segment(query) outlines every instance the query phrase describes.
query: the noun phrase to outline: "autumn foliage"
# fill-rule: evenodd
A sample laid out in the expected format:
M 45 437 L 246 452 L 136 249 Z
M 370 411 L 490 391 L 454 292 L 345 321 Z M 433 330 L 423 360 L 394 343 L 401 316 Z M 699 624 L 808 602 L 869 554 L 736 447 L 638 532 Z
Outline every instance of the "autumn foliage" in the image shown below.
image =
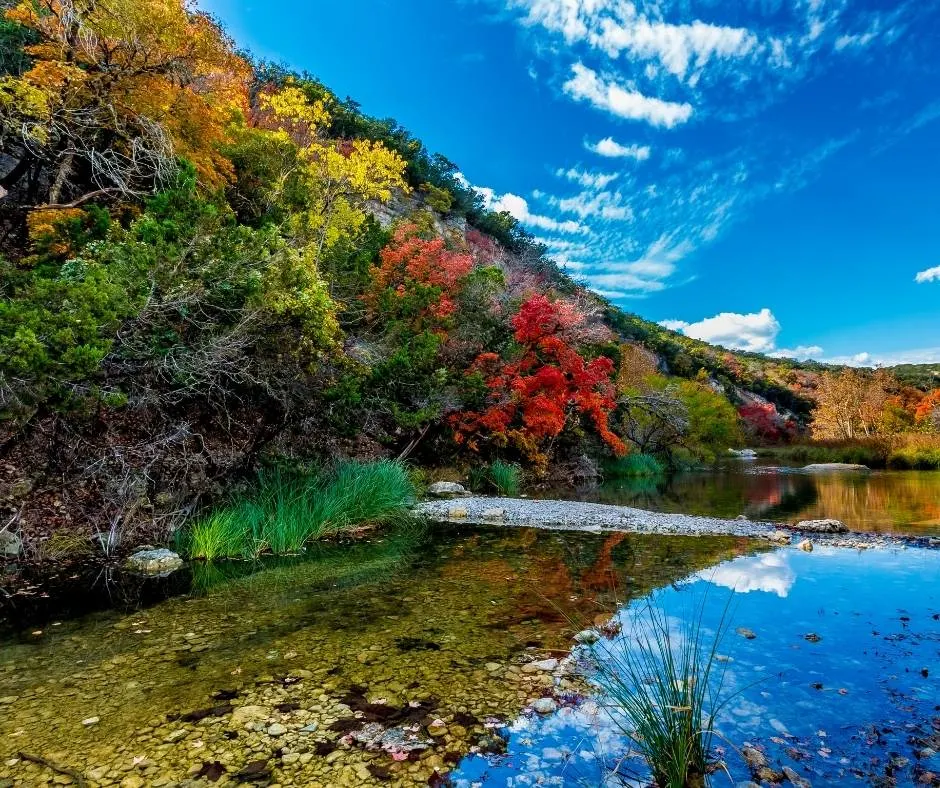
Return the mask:
M 458 413 L 452 420 L 458 441 L 477 449 L 481 439 L 487 438 L 499 445 L 513 445 L 536 464 L 544 464 L 546 445 L 567 427 L 586 417 L 603 441 L 618 455 L 626 453 L 625 443 L 610 429 L 609 418 L 615 406 L 614 363 L 604 355 L 588 361 L 565 339 L 565 333 L 580 326 L 585 318 L 571 304 L 539 294 L 529 297 L 511 320 L 517 347 L 508 360 L 493 352 L 480 354 L 470 371 L 482 376 L 488 392 L 488 405 L 483 411 Z

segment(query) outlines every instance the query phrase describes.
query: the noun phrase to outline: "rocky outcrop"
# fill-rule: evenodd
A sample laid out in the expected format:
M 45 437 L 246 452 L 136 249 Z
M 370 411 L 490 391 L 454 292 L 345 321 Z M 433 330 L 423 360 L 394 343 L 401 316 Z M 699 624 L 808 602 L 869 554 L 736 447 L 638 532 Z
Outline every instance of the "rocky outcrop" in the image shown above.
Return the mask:
M 839 520 L 831 518 L 824 519 L 802 520 L 791 526 L 794 530 L 811 533 L 846 533 L 850 530 L 844 523 Z

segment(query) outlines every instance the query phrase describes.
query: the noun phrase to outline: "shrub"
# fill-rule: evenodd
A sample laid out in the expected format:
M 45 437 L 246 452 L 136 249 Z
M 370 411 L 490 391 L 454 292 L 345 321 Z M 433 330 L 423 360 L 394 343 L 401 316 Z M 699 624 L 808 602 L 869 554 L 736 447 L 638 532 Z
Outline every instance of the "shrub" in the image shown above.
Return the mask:
M 612 477 L 655 477 L 663 475 L 665 471 L 664 465 L 654 456 L 641 453 L 634 453 L 609 463 L 605 467 L 605 473 Z
M 496 460 L 490 464 L 488 471 L 489 481 L 498 494 L 502 496 L 513 497 L 518 496 L 521 490 L 523 474 L 521 469 L 518 465 Z

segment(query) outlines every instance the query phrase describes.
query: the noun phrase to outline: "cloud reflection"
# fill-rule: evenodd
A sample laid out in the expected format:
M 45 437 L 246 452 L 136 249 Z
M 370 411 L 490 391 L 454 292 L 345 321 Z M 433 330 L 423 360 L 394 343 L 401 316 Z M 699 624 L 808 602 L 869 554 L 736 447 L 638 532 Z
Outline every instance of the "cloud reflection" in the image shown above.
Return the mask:
M 752 591 L 760 591 L 777 594 L 779 598 L 786 598 L 796 579 L 795 573 L 790 565 L 786 554 L 780 551 L 758 556 L 738 558 L 722 564 L 712 569 L 700 572 L 697 576 L 718 586 L 731 589 L 739 593 L 748 593 Z

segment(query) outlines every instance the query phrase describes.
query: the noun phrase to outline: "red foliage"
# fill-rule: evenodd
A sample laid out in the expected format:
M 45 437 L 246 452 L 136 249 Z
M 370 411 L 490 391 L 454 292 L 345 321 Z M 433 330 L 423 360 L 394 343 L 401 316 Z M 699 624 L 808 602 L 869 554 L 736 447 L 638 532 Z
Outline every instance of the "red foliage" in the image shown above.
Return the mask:
M 416 285 L 438 289 L 440 293 L 436 297 L 432 296 L 426 312 L 437 318 L 443 319 L 452 314 L 456 307 L 454 298 L 460 282 L 474 268 L 473 258 L 469 254 L 448 249 L 444 240 L 439 237 L 428 239 L 421 236 L 419 228 L 413 224 L 404 224 L 398 228 L 390 242 L 380 253 L 381 265 L 372 270 L 374 284 L 380 290 L 392 288 L 401 299 L 408 295 L 411 286 Z
M 918 403 L 914 411 L 914 418 L 916 423 L 920 424 L 925 422 L 934 418 L 935 414 L 940 411 L 940 387 L 929 392 L 922 397 Z
M 521 352 L 516 359 L 506 362 L 494 353 L 480 354 L 469 371 L 482 373 L 489 392 L 489 405 L 484 411 L 457 413 L 452 420 L 459 440 L 475 445 L 475 436 L 487 432 L 500 443 L 512 442 L 534 462 L 544 462 L 543 444 L 562 433 L 571 415 L 587 416 L 602 439 L 618 454 L 625 454 L 626 446 L 609 428 L 609 416 L 615 405 L 615 392 L 612 380 L 614 365 L 610 359 L 602 356 L 587 362 L 561 335 L 562 331 L 583 324 L 585 317 L 567 302 L 550 300 L 543 295 L 535 295 L 526 300 L 511 321 Z
M 776 442 L 789 440 L 796 436 L 798 428 L 793 419 L 782 416 L 777 410 L 775 405 L 771 403 L 753 403 L 739 408 L 738 413 L 744 424 L 746 432 L 750 435 L 767 442 Z

